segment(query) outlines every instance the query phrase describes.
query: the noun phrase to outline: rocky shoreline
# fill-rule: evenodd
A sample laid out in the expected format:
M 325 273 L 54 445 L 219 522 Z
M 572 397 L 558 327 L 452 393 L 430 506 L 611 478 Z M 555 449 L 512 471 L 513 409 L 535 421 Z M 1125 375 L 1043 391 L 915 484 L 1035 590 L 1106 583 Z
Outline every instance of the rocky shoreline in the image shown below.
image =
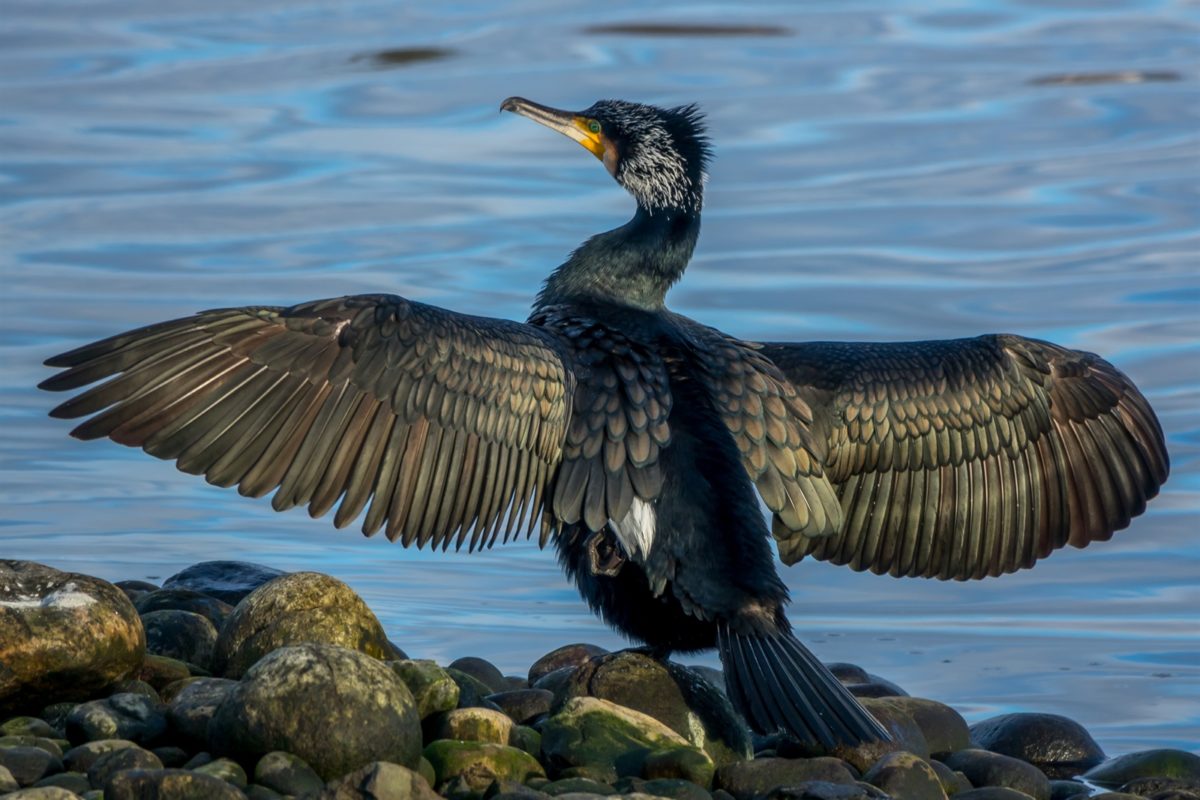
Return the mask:
M 1150 750 L 1109 759 L 1083 727 L 1061 715 L 1005 714 L 969 726 L 955 710 L 933 700 L 909 697 L 900 688 L 849 663 L 829 666 L 891 732 L 895 741 L 826 752 L 807 751 L 791 739 L 751 735 L 725 698 L 717 671 L 657 661 L 636 650 L 609 652 L 589 644 L 569 644 L 536 659 L 525 676 L 507 676 L 483 658 L 465 657 L 446 665 L 410 657 L 388 639 L 376 616 L 348 586 L 324 574 L 283 572 L 244 562 L 204 562 L 155 585 L 136 580 L 113 583 L 28 562 L 0 561 L 0 796 L 25 799 L 252 798 L 519 800 L 578 800 L 619 795 L 640 800 L 885 800 L 1059 800 L 1090 795 L 1108 800 L 1200 800 L 1200 756 L 1178 750 Z

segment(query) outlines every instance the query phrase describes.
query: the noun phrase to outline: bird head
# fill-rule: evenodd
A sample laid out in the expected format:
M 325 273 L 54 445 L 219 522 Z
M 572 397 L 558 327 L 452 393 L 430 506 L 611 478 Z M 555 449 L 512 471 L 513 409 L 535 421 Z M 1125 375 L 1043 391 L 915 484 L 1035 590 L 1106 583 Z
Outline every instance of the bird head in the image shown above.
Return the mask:
M 510 97 L 501 104 L 501 109 L 525 116 L 571 138 L 600 159 L 616 181 L 634 196 L 640 207 L 651 213 L 681 213 L 698 214 L 701 209 L 706 168 L 711 152 L 701 113 L 695 104 L 666 109 L 623 100 L 602 100 L 581 111 L 566 111 L 547 107 L 519 97 Z

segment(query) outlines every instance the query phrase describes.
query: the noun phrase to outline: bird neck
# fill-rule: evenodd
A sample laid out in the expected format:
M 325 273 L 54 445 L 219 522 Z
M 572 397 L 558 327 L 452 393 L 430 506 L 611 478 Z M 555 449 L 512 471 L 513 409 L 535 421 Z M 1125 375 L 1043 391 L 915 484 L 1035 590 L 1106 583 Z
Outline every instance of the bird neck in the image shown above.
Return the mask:
M 537 298 L 535 309 L 571 300 L 600 300 L 650 310 L 662 309 L 668 289 L 682 276 L 692 254 L 699 234 L 700 212 L 659 209 L 652 213 L 639 206 L 636 215 L 625 225 L 589 238 L 568 259 L 549 276 Z

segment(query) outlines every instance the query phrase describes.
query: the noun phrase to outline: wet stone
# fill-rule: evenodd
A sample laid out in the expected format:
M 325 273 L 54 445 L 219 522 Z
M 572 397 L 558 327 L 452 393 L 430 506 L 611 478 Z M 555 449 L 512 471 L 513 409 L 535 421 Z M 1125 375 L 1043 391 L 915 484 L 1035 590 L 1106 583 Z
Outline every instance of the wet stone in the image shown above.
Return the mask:
M 980 748 L 1021 759 L 1036 766 L 1052 779 L 1068 779 L 1082 774 L 1105 760 L 1105 754 L 1082 725 L 1064 716 L 1042 713 L 1012 713 L 989 718 L 971 726 L 971 739 Z
M 1050 800 L 1050 782 L 1039 769 L 1019 759 L 979 749 L 965 749 L 947 756 L 943 762 L 952 769 L 961 771 L 975 787 L 1003 787 L 1022 792 L 1038 800 Z M 961 793 L 955 798 L 962 798 Z
M 218 758 L 194 769 L 195 772 L 213 776 L 239 788 L 246 788 L 248 780 L 245 770 L 236 762 L 228 758 Z
M 172 732 L 187 742 L 197 745 L 204 745 L 207 741 L 209 722 L 216 712 L 217 708 L 233 688 L 237 685 L 236 681 L 219 678 L 198 678 L 184 686 L 173 698 L 167 707 L 166 714 L 169 726 Z
M 133 673 L 141 662 L 145 645 L 140 620 L 126 595 L 111 583 L 86 575 L 64 572 L 33 562 L 0 560 L 0 665 L 0 713 L 35 709 L 48 701 L 80 700 Z
M 209 561 L 193 565 L 170 577 L 163 582 L 162 589 L 185 589 L 204 594 L 235 606 L 247 595 L 265 583 L 286 574 L 279 570 L 250 562 L 230 561 Z
M 875 763 L 863 776 L 864 781 L 880 789 L 895 800 L 946 800 L 946 795 L 938 775 L 927 761 L 913 754 L 905 752 L 894 752 L 885 756 Z
M 384 762 L 375 762 L 330 783 L 322 793 L 316 796 L 318 800 L 440 800 L 422 776 L 413 771 L 392 763 Z
M 214 597 L 186 589 L 163 589 L 145 594 L 135 600 L 134 605 L 139 614 L 144 618 L 147 613 L 166 610 L 175 610 L 195 613 L 204 617 L 219 631 L 233 610 L 234 606 Z
M 136 746 L 111 751 L 98 757 L 86 772 L 87 779 L 91 786 L 97 788 L 102 787 L 119 771 L 133 769 L 162 769 L 163 765 L 160 759 L 151 752 Z
M 905 696 L 896 696 L 888 699 L 882 703 L 875 703 L 872 707 L 878 707 L 885 704 L 902 712 L 912 719 L 920 729 L 929 753 L 935 757 L 971 747 L 971 730 L 964 719 L 956 710 L 942 703 L 929 699 Z
M 58 734 L 50 724 L 37 717 L 23 716 L 9 719 L 0 725 L 0 736 L 30 736 L 50 738 L 56 738 Z
M 1090 770 L 1082 776 L 1089 781 L 1103 786 L 1118 787 L 1138 778 L 1149 777 L 1163 777 L 1187 779 L 1200 779 L 1200 756 L 1180 750 L 1164 748 L 1136 752 L 1117 757 L 1103 763 Z
M 63 760 L 65 769 L 70 771 L 87 772 L 96 761 L 105 754 L 121 749 L 136 747 L 134 742 L 122 739 L 109 739 L 90 741 L 72 748 L 64 753 Z
M 533 686 L 544 677 L 557 670 L 566 667 L 573 667 L 585 663 L 594 657 L 606 654 L 608 651 L 598 646 L 584 643 L 578 643 L 563 646 L 549 652 L 538 659 L 531 665 L 528 675 L 528 684 Z
M 142 695 L 125 693 L 116 694 L 102 700 L 90 701 L 76 706 L 67 717 L 66 731 L 68 739 L 76 743 L 104 739 L 125 739 L 139 743 L 154 742 L 166 732 L 167 726 L 165 707 Z
M 474 657 L 463 657 L 456 660 L 447 665 L 451 668 L 472 676 L 490 688 L 492 692 L 502 691 L 507 688 L 506 681 L 499 669 L 485 659 Z
M 778 787 L 816 781 L 854 785 L 855 779 L 841 759 L 829 757 L 820 757 L 807 759 L 757 758 L 752 761 L 737 762 L 725 765 L 717 769 L 713 787 L 726 791 L 738 800 L 751 800 Z
M 16 746 L 14 747 L 0 748 L 0 767 L 4 767 L 15 781 L 21 786 L 28 786 L 48 775 L 63 771 L 63 764 L 61 759 L 41 748 L 32 746 Z
M 213 672 L 237 679 L 261 658 L 281 647 L 309 642 L 333 645 L 358 651 L 377 659 L 391 658 L 392 651 L 381 624 L 362 599 L 348 585 L 329 576 L 313 572 L 299 572 L 276 578 L 258 588 L 239 603 L 221 630 L 213 656 Z
M 441 668 L 432 660 L 394 660 L 387 663 L 404 682 L 415 700 L 419 717 L 423 720 L 435 713 L 456 708 L 459 703 L 459 686 L 447 671 Z
M 34 784 L 34 788 L 49 787 L 57 787 L 79 795 L 91 790 L 92 786 L 87 776 L 81 773 L 73 772 L 64 772 L 45 777 Z
M 414 700 L 401 679 L 386 664 L 360 652 L 328 644 L 309 644 L 280 648 L 255 664 L 220 704 L 209 726 L 209 745 L 215 753 L 254 759 L 274 750 L 286 750 L 304 759 L 325 780 L 336 778 L 373 761 L 384 760 L 415 768 L 421 753 L 421 727 Z M 306 709 L 302 716 L 295 709 Z
M 523 724 L 549 712 L 554 698 L 553 693 L 543 689 L 522 689 L 500 692 L 489 695 L 485 698 L 496 705 L 515 722 Z
M 298 796 L 319 791 L 324 787 L 324 783 L 314 770 L 302 759 L 290 753 L 279 751 L 273 751 L 263 756 L 256 764 L 253 777 L 255 782 L 284 795 L 294 795 Z
M 217 638 L 217 630 L 209 619 L 194 612 L 170 609 L 146 612 L 141 617 L 146 634 L 146 644 L 148 652 L 192 663 L 207 668 L 211 663 Z
M 127 770 L 115 774 L 103 788 L 103 800 L 143 800 L 150 797 L 160 800 L 244 800 L 244 794 L 234 786 L 218 778 L 189 770 L 164 769 L 160 770 Z

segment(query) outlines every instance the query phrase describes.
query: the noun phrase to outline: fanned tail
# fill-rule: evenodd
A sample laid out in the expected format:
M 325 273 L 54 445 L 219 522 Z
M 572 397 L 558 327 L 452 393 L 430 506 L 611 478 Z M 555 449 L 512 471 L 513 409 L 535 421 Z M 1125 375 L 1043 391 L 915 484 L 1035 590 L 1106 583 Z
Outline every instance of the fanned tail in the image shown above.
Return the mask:
M 808 649 L 789 633 L 763 634 L 740 634 L 721 624 L 718 633 L 718 644 L 730 699 L 754 729 L 765 735 L 782 729 L 804 743 L 832 748 L 839 744 L 854 745 L 866 742 L 891 740 L 888 732 Z

